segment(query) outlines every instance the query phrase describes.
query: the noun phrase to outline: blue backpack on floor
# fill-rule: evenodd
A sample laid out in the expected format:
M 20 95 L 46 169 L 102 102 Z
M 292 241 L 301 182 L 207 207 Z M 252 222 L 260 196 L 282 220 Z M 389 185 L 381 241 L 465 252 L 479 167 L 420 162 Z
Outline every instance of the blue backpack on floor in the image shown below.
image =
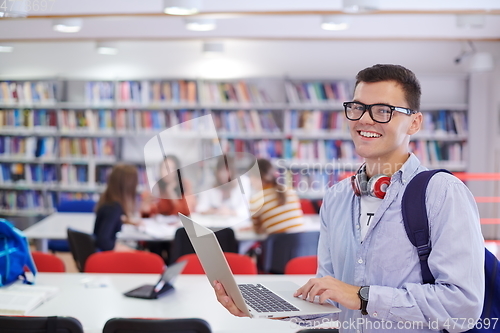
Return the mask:
M 5 219 L 0 219 L 0 287 L 11 283 L 17 280 L 21 275 L 24 283 L 32 283 L 28 282 L 25 273 L 24 268 L 26 265 L 35 276 L 37 271 L 32 258 L 27 239 L 22 232 Z
M 406 189 L 402 199 L 402 214 L 406 232 L 410 241 L 417 249 L 420 260 L 423 282 L 433 284 L 435 280 L 429 268 L 427 259 L 431 251 L 431 245 L 429 231 L 428 219 L 425 202 L 425 194 L 428 183 L 434 174 L 441 172 L 451 173 L 443 169 L 424 171 L 418 174 L 411 180 Z M 466 332 L 498 332 L 500 327 L 500 306 L 500 269 L 499 260 L 489 251 L 485 247 L 485 294 L 482 313 L 480 319 L 472 329 Z M 411 197 L 418 198 L 412 201 Z

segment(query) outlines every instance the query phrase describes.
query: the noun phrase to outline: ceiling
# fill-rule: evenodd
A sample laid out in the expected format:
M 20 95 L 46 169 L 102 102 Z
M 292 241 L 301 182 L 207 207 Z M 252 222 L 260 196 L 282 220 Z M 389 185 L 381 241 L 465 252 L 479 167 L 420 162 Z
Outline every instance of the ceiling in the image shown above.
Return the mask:
M 379 0 L 379 10 L 363 14 L 348 14 L 342 13 L 342 0 L 254 0 L 250 1 L 220 0 L 204 0 L 201 12 L 194 16 L 215 18 L 217 23 L 216 30 L 201 32 L 190 31 L 185 28 L 184 17 L 163 14 L 163 0 L 26 0 L 32 7 L 26 18 L 0 18 L 0 43 L 31 42 L 141 40 L 217 40 L 221 39 L 264 40 L 438 40 L 461 41 L 465 40 L 495 42 L 500 41 L 500 0 Z M 327 31 L 320 28 L 321 16 L 326 14 L 343 14 L 350 17 L 350 28 L 343 31 Z M 52 26 L 53 19 L 60 18 L 78 17 L 83 19 L 83 27 L 79 32 L 70 34 L 53 31 Z M 479 14 L 484 16 L 484 22 L 481 28 L 457 27 L 457 14 Z M 14 0 L 5 0 L 9 3 Z

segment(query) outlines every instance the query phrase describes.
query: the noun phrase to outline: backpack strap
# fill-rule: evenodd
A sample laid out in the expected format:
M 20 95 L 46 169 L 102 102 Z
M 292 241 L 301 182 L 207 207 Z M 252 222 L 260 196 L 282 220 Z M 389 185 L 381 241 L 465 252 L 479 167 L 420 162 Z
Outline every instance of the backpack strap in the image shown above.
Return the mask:
M 430 270 L 428 263 L 428 257 L 432 248 L 429 232 L 429 225 L 425 201 L 426 199 L 426 188 L 431 178 L 437 173 L 442 172 L 451 173 L 444 169 L 437 169 L 420 172 L 412 179 L 407 186 L 402 199 L 402 213 L 405 229 L 410 242 L 417 248 L 422 274 L 423 282 L 432 284 L 435 280 Z

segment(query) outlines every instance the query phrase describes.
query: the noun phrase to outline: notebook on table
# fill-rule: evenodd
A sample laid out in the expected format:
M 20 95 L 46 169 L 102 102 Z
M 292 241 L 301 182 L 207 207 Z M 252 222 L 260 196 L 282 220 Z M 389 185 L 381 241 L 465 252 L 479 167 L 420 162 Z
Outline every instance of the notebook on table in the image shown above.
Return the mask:
M 257 283 L 237 284 L 216 237 L 213 231 L 195 222 L 188 217 L 179 213 L 181 221 L 211 284 L 216 280 L 222 283 L 227 293 L 233 300 L 238 308 L 250 317 L 267 318 L 322 314 L 339 313 L 340 309 L 329 303 L 321 304 L 292 296 L 299 286 L 291 281 L 282 281 Z
M 171 265 L 163 272 L 159 280 L 155 285 L 151 285 L 147 284 L 134 289 L 128 292 L 124 293 L 125 296 L 137 298 L 150 299 L 156 299 L 161 296 L 165 294 L 169 291 L 173 291 L 173 282 L 178 275 L 180 274 L 187 263 L 187 261 L 182 261 Z

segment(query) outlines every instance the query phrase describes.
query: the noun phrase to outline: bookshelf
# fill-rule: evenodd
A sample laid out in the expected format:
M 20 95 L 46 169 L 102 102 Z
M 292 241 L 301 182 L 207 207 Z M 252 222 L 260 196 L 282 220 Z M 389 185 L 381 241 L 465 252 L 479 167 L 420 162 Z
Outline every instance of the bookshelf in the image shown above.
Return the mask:
M 322 198 L 325 189 L 355 171 L 362 161 L 355 153 L 343 112 L 342 102 L 351 99 L 353 81 L 339 79 L 329 80 L 278 78 L 250 78 L 235 80 L 200 80 L 174 79 L 95 81 L 57 79 L 0 82 L 0 214 L 26 215 L 49 214 L 61 200 L 97 198 L 104 188 L 106 178 L 114 164 L 121 161 L 138 165 L 141 191 L 147 182 L 141 147 L 144 142 L 164 129 L 179 125 L 174 138 L 194 139 L 200 146 L 192 150 L 200 156 L 217 148 L 209 137 L 204 138 L 182 123 L 208 114 L 212 115 L 222 150 L 226 152 L 247 152 L 257 156 L 271 159 L 281 173 L 280 181 L 297 189 L 300 196 L 307 198 Z M 468 103 L 423 103 L 424 123 L 423 130 L 412 138 L 411 148 L 424 164 L 431 168 L 443 167 L 455 171 L 467 171 Z

